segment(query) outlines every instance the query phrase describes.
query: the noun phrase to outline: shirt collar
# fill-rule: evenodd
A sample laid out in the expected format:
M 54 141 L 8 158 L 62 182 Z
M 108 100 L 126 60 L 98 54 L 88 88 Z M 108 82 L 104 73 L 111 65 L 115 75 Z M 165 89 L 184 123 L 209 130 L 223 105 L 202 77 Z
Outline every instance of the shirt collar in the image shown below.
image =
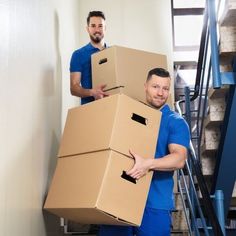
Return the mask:
M 94 47 L 91 43 L 90 41 L 88 44 L 88 46 L 90 49 L 94 49 L 99 50 L 98 48 Z M 106 43 L 104 44 L 104 48 L 107 48 L 108 47 Z
M 167 105 L 169 104 L 165 104 L 160 110 L 162 113 L 165 112 L 169 111 L 170 109 L 171 108 Z

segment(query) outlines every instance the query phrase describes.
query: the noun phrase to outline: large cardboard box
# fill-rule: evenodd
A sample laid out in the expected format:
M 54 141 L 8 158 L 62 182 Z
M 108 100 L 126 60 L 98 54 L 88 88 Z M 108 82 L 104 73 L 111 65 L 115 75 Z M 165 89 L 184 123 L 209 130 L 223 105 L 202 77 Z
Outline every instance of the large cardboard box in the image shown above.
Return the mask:
M 90 224 L 102 224 L 125 225 L 140 225 L 152 176 L 151 172 L 136 182 L 122 178 L 123 172 L 132 167 L 133 163 L 132 159 L 115 151 L 108 150 L 104 151 L 83 154 L 66 158 L 58 158 L 57 166 L 47 198 L 43 208 L 61 217 L 81 223 Z
M 123 94 L 116 94 L 87 104 L 82 106 L 70 109 L 68 112 L 67 118 L 60 146 L 58 156 L 63 157 L 108 149 L 117 151 L 125 155 L 130 155 L 129 150 L 130 149 L 144 157 L 153 157 L 155 152 L 161 117 L 161 112 Z
M 127 95 L 137 100 L 145 102 L 146 98 L 144 88 L 144 84 L 146 80 L 147 76 L 149 70 L 157 67 L 161 67 L 167 70 L 167 59 L 165 55 L 158 54 L 124 47 L 118 46 L 113 46 L 92 55 L 92 79 L 93 87 L 97 87 L 98 85 L 105 84 L 107 85 L 106 89 L 109 94 L 122 93 Z

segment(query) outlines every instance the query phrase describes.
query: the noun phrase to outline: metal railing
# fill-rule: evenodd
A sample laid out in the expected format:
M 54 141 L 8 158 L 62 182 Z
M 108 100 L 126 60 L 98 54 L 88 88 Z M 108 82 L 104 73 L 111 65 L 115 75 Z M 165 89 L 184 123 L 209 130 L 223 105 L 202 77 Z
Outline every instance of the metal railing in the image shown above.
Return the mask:
M 177 171 L 178 187 L 180 192 L 188 227 L 189 227 L 189 234 L 192 235 L 192 230 L 194 233 L 194 235 L 200 235 L 199 220 L 200 218 L 201 226 L 206 236 L 210 235 L 209 230 L 213 231 L 214 235 L 221 236 L 225 235 L 224 230 L 224 222 L 219 223 L 218 217 L 222 217 L 222 215 L 217 216 L 213 207 L 212 200 L 207 188 L 202 172 L 199 159 L 197 157 L 192 143 L 191 141 L 189 151 L 189 157 L 185 165 L 186 174 L 182 169 Z M 179 105 L 179 104 L 182 101 L 176 102 L 176 109 L 182 117 L 182 112 Z M 223 204 L 221 201 L 216 204 L 221 208 Z M 199 197 L 199 193 L 202 197 L 202 205 L 200 202 Z M 187 207 L 190 212 L 190 218 L 188 217 L 187 212 Z M 207 226 L 206 219 L 210 222 L 210 226 Z M 199 216 L 197 219 L 196 215 L 196 210 Z M 196 188 L 196 183 L 199 189 L 198 191 Z M 205 215 L 204 215 L 202 207 L 204 208 Z M 186 197 L 187 202 L 184 201 L 185 197 Z M 191 224 L 189 220 L 189 219 L 191 219 Z
M 185 89 L 185 99 L 176 103 L 177 109 L 181 115 L 182 112 L 179 104 L 184 105 L 185 114 L 185 118 L 190 126 L 190 130 L 195 130 L 191 134 L 192 141 L 191 144 L 188 161 L 186 161 L 185 170 L 178 170 L 178 185 L 185 211 L 189 209 L 190 213 L 189 222 L 187 218 L 187 222 L 189 228 L 190 234 L 200 235 L 200 228 L 204 231 L 204 235 L 209 235 L 209 231 L 215 235 L 225 235 L 225 222 L 224 215 L 223 192 L 220 190 L 216 190 L 213 196 L 210 195 L 202 172 L 200 159 L 201 153 L 200 147 L 203 133 L 204 121 L 207 113 L 208 101 L 207 92 L 210 85 L 214 88 L 220 88 L 222 84 L 222 78 L 224 78 L 219 69 L 219 56 L 217 30 L 217 22 L 216 18 L 219 11 L 220 0 L 217 7 L 214 0 L 207 0 L 204 15 L 204 20 L 199 53 L 196 77 L 194 90 L 190 90 L 187 86 Z M 193 110 L 190 109 L 192 101 L 197 101 L 197 109 Z M 193 115 L 192 115 L 195 111 L 195 120 L 194 129 L 191 127 Z M 231 73 L 230 75 L 230 83 L 233 81 Z M 185 212 L 186 216 L 187 217 L 187 212 Z

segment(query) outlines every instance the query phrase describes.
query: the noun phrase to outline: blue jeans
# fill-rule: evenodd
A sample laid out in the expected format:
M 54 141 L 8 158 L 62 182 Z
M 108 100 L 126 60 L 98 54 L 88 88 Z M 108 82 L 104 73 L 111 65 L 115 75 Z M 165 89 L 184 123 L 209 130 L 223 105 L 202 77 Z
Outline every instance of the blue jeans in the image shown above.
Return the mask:
M 171 222 L 171 215 L 170 211 L 157 209 L 146 208 L 143 217 L 142 222 L 140 227 L 124 226 L 107 225 L 103 225 L 100 227 L 99 236 L 135 236 L 133 235 L 140 236 L 170 236 Z

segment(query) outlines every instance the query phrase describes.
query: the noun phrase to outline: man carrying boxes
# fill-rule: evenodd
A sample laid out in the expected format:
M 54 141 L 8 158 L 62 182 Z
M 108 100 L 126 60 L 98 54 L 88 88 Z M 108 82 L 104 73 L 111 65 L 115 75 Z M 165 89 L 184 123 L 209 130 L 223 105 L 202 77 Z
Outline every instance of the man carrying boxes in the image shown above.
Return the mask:
M 91 65 L 91 55 L 102 50 L 107 47 L 104 41 L 104 37 L 106 29 L 105 20 L 105 16 L 103 12 L 99 11 L 92 11 L 88 13 L 87 21 L 87 25 L 86 29 L 88 33 L 90 38 L 90 42 L 86 45 L 79 49 L 74 51 L 71 58 L 70 65 L 70 90 L 72 95 L 77 96 L 81 98 L 81 104 L 85 104 L 92 101 L 96 99 L 103 98 L 107 94 L 102 90 L 105 88 L 105 84 L 100 84 L 96 86 L 97 87 L 92 86 Z
M 105 225 L 101 226 L 99 236 L 130 236 L 134 235 L 139 236 L 169 236 L 171 227 L 171 211 L 174 207 L 173 202 L 173 174 L 175 169 L 183 168 L 187 155 L 187 151 L 190 141 L 190 136 L 187 124 L 178 114 L 170 110 L 169 106 L 166 103 L 169 95 L 170 83 L 170 76 L 168 72 L 161 68 L 155 68 L 149 71 L 145 85 L 146 99 L 147 103 L 154 108 L 158 109 L 162 112 L 162 116 L 154 159 L 150 156 L 149 158 L 144 157 L 137 151 L 131 148 L 130 152 L 135 161 L 134 166 L 125 173 L 135 179 L 142 180 L 145 176 L 151 172 L 153 173 L 152 179 L 144 212 L 140 227 L 129 227 Z
M 100 228 L 99 236 L 129 236 L 133 235 L 140 236 L 162 235 L 166 236 L 170 235 L 171 219 L 170 211 L 174 208 L 172 199 L 173 189 L 173 171 L 183 167 L 187 156 L 187 150 L 190 139 L 188 127 L 184 119 L 171 110 L 166 103 L 169 95 L 170 83 L 170 75 L 165 69 L 156 68 L 149 71 L 145 87 L 146 97 L 148 106 L 121 94 L 111 96 L 69 111 L 59 152 L 59 160 L 44 208 L 55 214 L 82 223 L 102 224 Z M 129 156 L 134 159 L 134 165 L 132 160 Z M 158 135 L 157 144 L 155 142 Z

